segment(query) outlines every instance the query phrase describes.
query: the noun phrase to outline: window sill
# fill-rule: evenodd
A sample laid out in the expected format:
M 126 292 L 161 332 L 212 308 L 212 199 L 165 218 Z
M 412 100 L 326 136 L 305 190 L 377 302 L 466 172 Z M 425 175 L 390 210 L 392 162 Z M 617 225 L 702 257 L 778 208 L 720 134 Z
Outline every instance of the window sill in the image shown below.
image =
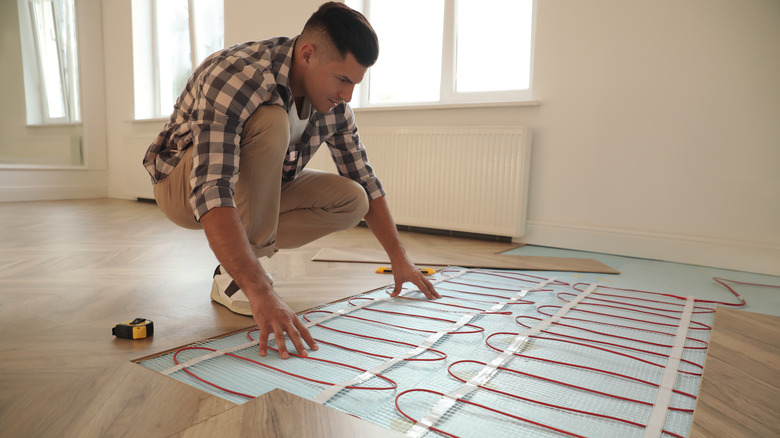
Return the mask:
M 88 166 L 84 165 L 63 165 L 31 164 L 6 164 L 0 163 L 0 170 L 39 170 L 43 171 L 50 170 L 89 170 Z
M 170 119 L 170 117 L 161 117 L 157 118 L 153 118 L 135 119 L 130 120 L 131 123 L 138 124 L 152 124 L 167 123 Z
M 541 105 L 541 101 L 519 101 L 517 102 L 498 102 L 476 103 L 437 104 L 409 104 L 363 107 L 352 108 L 355 113 L 367 112 L 402 111 L 423 110 L 440 110 L 463 109 L 498 108 L 519 107 L 535 107 Z
M 26 124 L 27 128 L 39 129 L 40 128 L 58 128 L 67 127 L 65 128 L 74 127 L 78 127 L 82 126 L 82 122 L 59 122 L 57 123 L 38 123 Z

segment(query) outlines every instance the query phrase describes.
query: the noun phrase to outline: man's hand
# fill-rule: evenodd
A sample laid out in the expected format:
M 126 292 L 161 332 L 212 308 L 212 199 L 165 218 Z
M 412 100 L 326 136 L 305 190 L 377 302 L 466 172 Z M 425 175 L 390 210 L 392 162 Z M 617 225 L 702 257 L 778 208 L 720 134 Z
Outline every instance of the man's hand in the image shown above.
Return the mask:
M 275 292 L 262 267 L 253 253 L 235 207 L 215 207 L 201 217 L 201 221 L 210 246 L 221 265 L 231 276 L 247 297 L 255 320 L 260 330 L 259 351 L 261 356 L 267 355 L 267 340 L 273 332 L 281 356 L 284 360 L 289 357 L 283 335 L 286 333 L 301 356 L 308 356 L 302 340 L 313 350 L 317 350 L 317 345 L 308 331 L 290 308 Z
M 307 357 L 308 354 L 303 341 L 313 350 L 317 350 L 318 346 L 307 329 L 291 309 L 270 287 L 266 294 L 249 298 L 252 312 L 259 329 L 259 354 L 264 357 L 267 353 L 267 344 L 269 336 L 273 333 L 281 359 L 289 358 L 284 336 L 285 332 L 292 342 L 300 356 Z
M 369 213 L 364 218 L 370 229 L 387 253 L 391 261 L 395 287 L 390 295 L 394 297 L 399 295 L 404 282 L 410 282 L 414 284 L 430 299 L 442 298 L 431 283 L 407 257 L 388 206 L 386 199 L 382 196 L 369 202 Z
M 403 283 L 410 282 L 416 285 L 420 291 L 424 293 L 427 298 L 432 299 L 437 299 L 441 297 L 432 284 L 408 258 L 393 263 L 392 270 L 395 285 L 394 289 L 390 295 L 394 297 L 398 296 L 402 290 Z

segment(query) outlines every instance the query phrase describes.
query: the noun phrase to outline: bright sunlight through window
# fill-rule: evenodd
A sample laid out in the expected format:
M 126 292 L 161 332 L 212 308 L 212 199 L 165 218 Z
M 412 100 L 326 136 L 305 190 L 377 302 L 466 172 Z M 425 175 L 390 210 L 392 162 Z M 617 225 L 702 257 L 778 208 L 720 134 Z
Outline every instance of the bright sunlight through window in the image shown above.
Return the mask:
M 224 44 L 224 16 L 222 0 L 133 0 L 133 27 L 135 94 L 135 111 L 137 119 L 166 117 L 171 113 L 174 104 L 194 69 L 209 55 L 223 48 Z
M 25 91 L 34 97 L 28 100 L 28 123 L 33 124 L 62 123 L 71 123 L 80 121 L 79 86 L 75 10 L 73 0 L 28 0 L 19 2 L 20 27 L 23 44 L 23 53 L 25 72 Z
M 380 55 L 377 64 L 370 69 L 353 100 L 354 107 L 402 106 L 406 105 L 514 102 L 531 100 L 534 11 L 534 0 L 347 0 L 348 5 L 363 12 L 370 20 L 380 39 Z

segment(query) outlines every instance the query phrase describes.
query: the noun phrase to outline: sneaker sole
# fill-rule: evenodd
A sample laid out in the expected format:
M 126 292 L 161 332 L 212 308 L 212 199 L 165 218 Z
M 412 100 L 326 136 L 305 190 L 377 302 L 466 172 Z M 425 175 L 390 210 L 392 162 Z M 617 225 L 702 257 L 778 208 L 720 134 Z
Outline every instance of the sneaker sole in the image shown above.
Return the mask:
M 230 302 L 224 297 L 220 294 L 216 282 L 212 283 L 211 297 L 212 301 L 213 301 L 224 306 L 234 313 L 240 314 L 246 316 L 252 316 L 251 309 L 237 306 Z

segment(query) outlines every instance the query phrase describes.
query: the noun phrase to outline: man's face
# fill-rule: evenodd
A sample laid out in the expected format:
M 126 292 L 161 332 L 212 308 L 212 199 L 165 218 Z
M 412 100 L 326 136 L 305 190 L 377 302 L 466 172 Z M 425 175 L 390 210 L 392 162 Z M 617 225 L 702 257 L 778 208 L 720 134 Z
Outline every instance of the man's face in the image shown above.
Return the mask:
M 312 59 L 311 63 L 305 74 L 304 85 L 305 94 L 313 106 L 318 112 L 325 113 L 329 112 L 343 101 L 347 102 L 351 101 L 355 85 L 362 81 L 367 69 L 358 62 L 350 52 L 343 60 L 337 59 L 328 60 L 316 55 Z

